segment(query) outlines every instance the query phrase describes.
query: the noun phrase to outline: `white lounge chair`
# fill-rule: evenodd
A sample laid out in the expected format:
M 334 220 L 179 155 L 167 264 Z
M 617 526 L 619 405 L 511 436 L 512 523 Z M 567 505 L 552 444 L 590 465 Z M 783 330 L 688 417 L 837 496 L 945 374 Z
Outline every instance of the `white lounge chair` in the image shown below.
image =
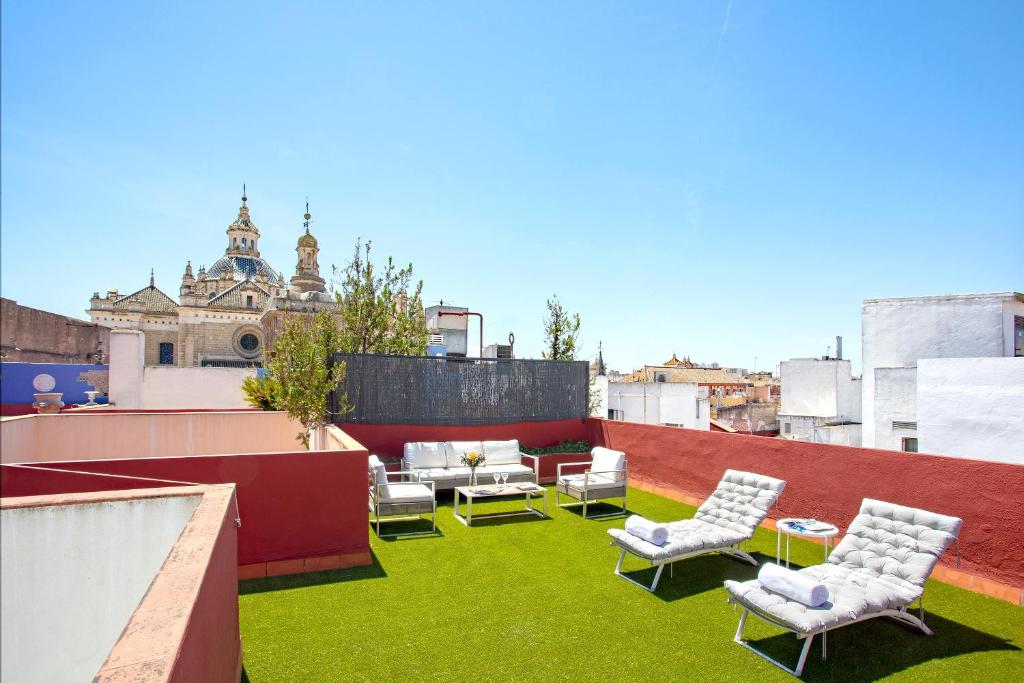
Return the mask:
M 388 472 L 383 464 L 376 455 L 369 455 L 369 509 L 372 514 L 377 536 L 382 538 L 409 535 L 431 534 L 436 532 L 436 508 L 435 485 L 432 481 L 421 483 L 417 481 L 389 481 L 388 477 L 401 477 L 414 474 L 408 471 Z M 423 514 L 430 512 L 432 527 L 430 531 L 422 531 L 381 535 L 381 517 L 389 517 L 389 521 L 405 521 L 421 519 Z
M 757 561 L 748 553 L 741 549 L 740 544 L 750 539 L 784 489 L 785 481 L 758 474 L 732 470 L 726 470 L 718 486 L 696 512 L 694 518 L 668 523 L 669 541 L 659 546 L 630 534 L 623 529 L 608 529 L 613 545 L 622 549 L 614 574 L 653 593 L 656 589 L 665 565 L 684 559 L 709 553 L 721 553 L 757 565 Z M 648 561 L 657 568 L 652 584 L 647 586 L 623 574 L 621 568 L 627 553 Z
M 588 505 L 601 500 L 621 498 L 621 510 L 590 516 L 593 518 L 624 514 L 626 510 L 626 501 L 628 482 L 628 474 L 625 453 L 603 447 L 594 447 L 591 452 L 591 461 L 560 463 L 556 466 L 556 505 L 563 507 L 582 504 L 582 516 L 587 519 Z M 591 465 L 584 473 L 562 475 L 562 467 Z M 561 495 L 565 495 L 577 502 L 561 504 Z
M 824 564 L 807 567 L 798 571 L 827 586 L 830 600 L 814 609 L 765 589 L 755 580 L 743 582 L 725 581 L 729 601 L 743 608 L 735 638 L 736 642 L 780 668 L 796 676 L 802 673 L 814 635 L 822 635 L 823 658 L 826 654 L 826 635 L 828 631 L 876 617 L 887 617 L 917 628 L 929 636 L 933 633 L 924 623 L 923 596 L 924 584 L 938 560 L 958 535 L 962 524 L 962 519 L 871 499 L 864 499 L 859 514 L 855 517 L 846 534 Z M 748 613 L 793 633 L 804 642 L 796 668 L 791 669 L 754 648 L 742 638 Z M 915 600 L 921 600 L 919 617 L 906 610 Z

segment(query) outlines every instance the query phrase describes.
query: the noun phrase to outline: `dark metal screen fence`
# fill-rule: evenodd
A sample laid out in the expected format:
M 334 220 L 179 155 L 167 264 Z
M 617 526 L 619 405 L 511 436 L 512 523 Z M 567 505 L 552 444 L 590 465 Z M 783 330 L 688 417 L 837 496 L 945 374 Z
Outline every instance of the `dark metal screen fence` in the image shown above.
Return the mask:
M 472 425 L 583 418 L 588 414 L 589 366 L 587 361 L 560 361 L 505 359 L 467 359 L 350 354 L 335 354 L 333 361 L 346 363 L 346 377 L 332 394 L 330 407 L 336 422 L 382 424 Z M 337 415 L 339 394 L 346 394 L 353 409 L 344 415 Z

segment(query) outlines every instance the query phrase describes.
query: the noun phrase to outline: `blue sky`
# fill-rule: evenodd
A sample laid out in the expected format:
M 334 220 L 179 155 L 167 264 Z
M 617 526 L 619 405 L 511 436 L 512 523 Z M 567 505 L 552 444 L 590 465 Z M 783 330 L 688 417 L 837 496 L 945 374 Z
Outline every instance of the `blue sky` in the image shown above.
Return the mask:
M 176 296 L 185 261 L 210 264 L 221 254 L 245 181 L 266 260 L 290 277 L 305 196 L 309 196 L 323 265 L 347 261 L 356 236 L 373 239 L 376 254 L 413 262 L 429 304 L 443 299 L 484 313 L 486 343 L 516 334 L 518 356 L 539 354 L 545 298 L 554 293 L 583 317 L 582 349 L 589 357 L 602 339 L 610 367 L 627 370 L 677 354 L 730 366 L 771 367 L 784 358 L 822 354 L 840 333 L 848 356 L 859 360 L 860 300 L 871 297 L 1024 289 L 1024 3 L 755 2 L 631 3 L 332 3 L 268 6 L 252 3 L 50 3 L 10 0 L 2 9 L 2 294 L 27 305 L 81 317 L 93 290 L 141 288 L 154 267 L 158 286 Z

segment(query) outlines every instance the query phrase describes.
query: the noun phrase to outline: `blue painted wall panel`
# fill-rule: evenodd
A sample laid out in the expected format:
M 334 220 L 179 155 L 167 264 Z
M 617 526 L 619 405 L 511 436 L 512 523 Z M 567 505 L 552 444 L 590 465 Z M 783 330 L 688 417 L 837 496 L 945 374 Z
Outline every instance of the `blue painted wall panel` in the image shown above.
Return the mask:
M 81 373 L 91 371 L 105 371 L 109 369 L 109 365 L 6 362 L 0 364 L 0 403 L 31 404 L 35 400 L 33 394 L 38 392 L 34 387 L 33 382 L 37 376 L 45 374 L 52 377 L 56 384 L 52 391 L 64 393 L 62 399 L 65 404 L 84 403 L 88 400 L 85 392 L 94 388 L 79 379 Z M 106 402 L 106 397 L 98 397 L 97 402 Z

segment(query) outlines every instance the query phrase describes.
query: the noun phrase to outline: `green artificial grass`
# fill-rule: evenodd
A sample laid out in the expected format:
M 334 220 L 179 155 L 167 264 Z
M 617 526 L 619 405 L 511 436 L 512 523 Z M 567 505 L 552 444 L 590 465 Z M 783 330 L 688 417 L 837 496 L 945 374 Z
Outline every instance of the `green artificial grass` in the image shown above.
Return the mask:
M 604 530 L 623 524 L 623 517 L 584 521 L 576 512 L 557 508 L 551 491 L 548 520 L 520 517 L 491 520 L 468 529 L 453 518 L 450 496 L 439 494 L 438 535 L 383 540 L 370 533 L 374 564 L 369 567 L 241 582 L 240 615 L 244 649 L 244 680 L 671 680 L 695 678 L 714 680 L 789 680 L 793 678 L 732 642 L 739 615 L 727 602 L 722 580 L 754 578 L 756 568 L 716 554 L 677 562 L 672 577 L 666 569 L 656 594 L 647 593 L 612 574 L 617 554 Z M 821 659 L 820 639 L 815 639 L 802 677 L 806 680 L 1024 680 L 1024 608 L 933 581 L 925 593 L 926 621 L 936 633 L 932 638 L 882 618 L 829 633 L 827 661 Z M 792 667 L 801 647 L 796 638 L 751 618 L 746 638 Z M 693 516 L 693 507 L 631 489 L 629 511 L 664 521 Z M 791 559 L 804 566 L 822 561 L 822 546 L 793 538 Z M 760 559 L 775 558 L 776 534 L 761 528 L 747 548 Z M 522 501 L 505 501 L 476 506 L 476 514 L 517 509 Z M 635 558 L 625 566 L 647 581 L 652 571 Z

